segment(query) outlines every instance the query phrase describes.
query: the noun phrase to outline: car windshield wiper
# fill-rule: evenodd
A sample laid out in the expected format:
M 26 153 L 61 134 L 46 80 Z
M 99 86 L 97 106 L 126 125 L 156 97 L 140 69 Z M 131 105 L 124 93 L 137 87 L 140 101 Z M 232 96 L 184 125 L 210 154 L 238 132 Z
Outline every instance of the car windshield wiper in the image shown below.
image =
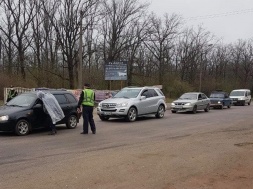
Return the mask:
M 9 105 L 8 106 L 18 107 L 22 107 L 24 106 L 18 105 Z

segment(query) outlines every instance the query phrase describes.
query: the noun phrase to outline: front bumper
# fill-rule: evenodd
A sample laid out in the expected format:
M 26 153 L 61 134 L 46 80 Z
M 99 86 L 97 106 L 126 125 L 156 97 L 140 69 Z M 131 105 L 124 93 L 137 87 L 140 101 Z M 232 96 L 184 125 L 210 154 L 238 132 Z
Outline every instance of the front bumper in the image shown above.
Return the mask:
M 97 108 L 97 114 L 100 116 L 118 117 L 123 117 L 127 116 L 127 115 L 129 108 L 129 107 L 112 108 L 107 108 L 109 109 L 98 107 Z
M 15 121 L 13 120 L 9 120 L 7 121 L 1 121 L 0 124 L 0 131 L 9 131 L 7 132 L 11 131 L 14 131 L 15 123 Z
M 212 103 L 211 102 L 210 107 L 222 107 L 222 104 L 220 103 Z
M 245 100 L 235 100 L 233 99 L 232 103 L 235 104 L 244 104 L 245 102 Z
M 193 106 L 189 106 L 179 105 L 171 105 L 171 111 L 182 112 L 194 111 L 193 110 Z

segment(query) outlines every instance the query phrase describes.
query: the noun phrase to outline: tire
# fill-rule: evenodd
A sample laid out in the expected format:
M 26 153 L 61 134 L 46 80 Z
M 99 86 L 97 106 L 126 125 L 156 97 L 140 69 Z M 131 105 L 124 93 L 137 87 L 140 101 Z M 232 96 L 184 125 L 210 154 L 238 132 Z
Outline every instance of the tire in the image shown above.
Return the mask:
M 249 100 L 248 105 L 252 104 L 251 103 L 251 98 L 250 101 Z
M 197 108 L 196 104 L 193 108 L 192 113 L 195 114 L 197 113 Z
M 108 116 L 100 116 L 99 114 L 99 118 L 103 121 L 105 121 L 109 120 L 110 117 Z
M 155 118 L 160 118 L 164 117 L 165 109 L 163 105 L 160 105 L 158 108 L 157 112 L 155 116 L 157 117 Z
M 230 103 L 227 107 L 227 108 L 231 108 L 231 104 Z
M 66 126 L 68 129 L 72 129 L 76 128 L 78 121 L 78 119 L 76 115 L 73 115 L 69 116 L 69 117 L 67 121 Z
M 137 117 L 137 112 L 136 108 L 132 107 L 130 107 L 130 109 L 128 111 L 126 118 L 127 121 L 132 122 L 136 121 Z
M 172 113 L 176 113 L 178 111 L 172 110 L 171 111 Z
M 15 130 L 15 134 L 19 136 L 23 136 L 29 134 L 30 130 L 31 130 L 30 128 L 30 124 L 27 120 L 23 119 L 21 119 L 16 123 Z
M 208 103 L 206 107 L 204 110 L 205 112 L 209 112 L 210 108 L 210 105 Z

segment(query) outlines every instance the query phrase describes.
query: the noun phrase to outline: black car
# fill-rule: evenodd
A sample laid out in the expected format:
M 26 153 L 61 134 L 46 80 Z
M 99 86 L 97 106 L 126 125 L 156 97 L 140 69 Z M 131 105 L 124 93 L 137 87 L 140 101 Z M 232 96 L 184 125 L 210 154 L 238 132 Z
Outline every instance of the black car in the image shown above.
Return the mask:
M 0 107 L 0 131 L 11 131 L 18 135 L 26 135 L 34 129 L 48 127 L 48 121 L 49 115 L 44 112 L 43 107 L 43 103 L 37 96 L 37 91 L 23 93 L 17 96 L 3 106 Z M 79 121 L 80 115 L 77 111 L 78 100 L 75 97 L 71 92 L 64 90 L 48 90 L 44 92 L 53 94 L 59 103 L 64 113 L 65 117 L 60 121 L 56 123 L 56 125 L 61 124 L 66 124 L 66 127 L 70 129 L 76 128 L 77 124 Z
M 230 98 L 228 93 L 223 91 L 217 90 L 219 91 L 212 91 L 209 98 L 211 102 L 210 107 L 222 109 L 226 106 L 228 108 L 230 108 L 232 104 L 232 99 Z

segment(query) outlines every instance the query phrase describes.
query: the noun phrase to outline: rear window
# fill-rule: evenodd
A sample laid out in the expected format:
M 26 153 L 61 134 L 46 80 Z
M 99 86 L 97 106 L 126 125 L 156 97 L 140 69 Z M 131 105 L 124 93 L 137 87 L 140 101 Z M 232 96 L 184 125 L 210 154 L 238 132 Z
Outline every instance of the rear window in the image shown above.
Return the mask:
M 69 94 L 65 94 L 67 97 L 70 103 L 76 103 L 77 101 L 77 100 L 73 95 Z
M 54 94 L 54 95 L 57 100 L 59 104 L 67 104 L 68 102 L 68 101 L 64 94 Z
M 160 93 L 160 95 L 164 96 L 163 92 L 159 89 L 155 89 Z

